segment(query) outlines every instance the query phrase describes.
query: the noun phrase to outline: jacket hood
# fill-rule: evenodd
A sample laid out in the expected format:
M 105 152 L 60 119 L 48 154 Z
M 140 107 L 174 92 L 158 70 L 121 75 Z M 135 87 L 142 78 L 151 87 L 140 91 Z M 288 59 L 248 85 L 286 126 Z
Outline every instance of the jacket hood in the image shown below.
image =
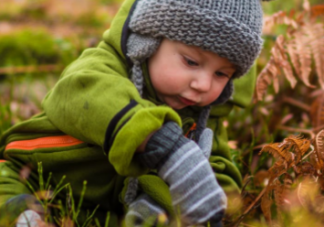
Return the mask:
M 125 61 L 125 62 L 129 68 L 131 68 L 133 64 L 126 54 L 127 52 L 127 42 L 128 38 L 131 33 L 131 31 L 129 27 L 130 17 L 135 8 L 137 4 L 138 0 L 125 0 L 123 4 L 121 6 L 114 18 L 109 29 L 104 32 L 103 36 L 103 40 L 114 48 L 117 52 Z

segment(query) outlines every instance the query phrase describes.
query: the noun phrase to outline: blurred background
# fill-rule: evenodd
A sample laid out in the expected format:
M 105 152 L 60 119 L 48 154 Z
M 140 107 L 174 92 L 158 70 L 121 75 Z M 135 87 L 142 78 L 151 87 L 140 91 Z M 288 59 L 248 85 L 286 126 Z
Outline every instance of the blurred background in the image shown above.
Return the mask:
M 46 93 L 57 81 L 63 69 L 80 55 L 85 48 L 96 46 L 100 40 L 102 34 L 109 26 L 122 1 L 118 0 L 0 0 L 0 135 L 13 124 L 29 118 L 33 115 L 41 111 L 41 102 Z M 273 87 L 269 86 L 267 93 L 261 101 L 255 98 L 249 107 L 243 110 L 239 108 L 233 110 L 227 122 L 232 156 L 234 161 L 240 170 L 246 182 L 252 177 L 262 173 L 273 165 L 274 161 L 268 154 L 258 155 L 263 145 L 273 142 L 281 141 L 291 134 L 302 134 L 311 139 L 314 132 L 310 110 L 312 101 L 323 89 L 317 85 L 315 72 L 312 68 L 311 75 L 315 75 L 310 79 L 319 89 L 311 89 L 299 81 L 293 90 L 287 80 L 280 80 L 280 91 L 276 92 Z M 303 13 L 305 6 L 303 0 L 275 0 L 262 3 L 266 20 L 281 11 L 294 16 L 294 20 L 300 23 L 302 17 L 307 17 Z M 257 62 L 258 75 L 270 61 L 272 48 L 278 36 L 286 33 L 290 26 L 280 24 L 273 26 L 265 26 L 264 35 L 264 48 Z M 248 192 L 245 196 L 242 207 L 246 207 L 254 201 L 262 188 L 255 183 L 247 188 Z M 252 212 L 252 218 L 265 223 L 264 218 L 260 217 L 261 210 Z M 310 5 L 315 6 L 323 4 L 323 0 L 309 0 Z M 314 94 L 310 98 L 304 94 Z M 324 40 L 324 33 L 321 39 Z

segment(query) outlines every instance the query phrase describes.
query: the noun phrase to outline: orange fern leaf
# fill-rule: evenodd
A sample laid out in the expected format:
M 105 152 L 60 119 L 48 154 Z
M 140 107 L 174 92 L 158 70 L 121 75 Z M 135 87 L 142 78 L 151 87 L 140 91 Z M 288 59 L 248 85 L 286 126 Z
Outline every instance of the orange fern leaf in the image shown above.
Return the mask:
M 311 17 L 314 18 L 318 17 L 319 16 L 324 15 L 324 4 L 319 4 L 321 5 L 316 5 L 311 7 L 310 12 L 311 10 Z
M 305 29 L 301 28 L 300 29 L 296 31 L 292 37 L 292 38 L 287 46 L 287 50 L 292 60 L 293 65 L 297 74 L 297 75 L 306 86 L 311 87 L 313 88 L 314 86 L 310 84 L 309 79 L 310 74 L 311 70 L 311 50 L 309 44 L 309 40 L 306 32 Z
M 298 51 L 296 49 L 296 45 L 293 39 L 293 37 L 291 37 L 292 40 L 287 43 L 286 48 L 288 54 L 292 63 L 293 67 L 294 68 L 297 75 L 301 74 L 300 73 L 300 65 Z
M 294 136 L 292 135 L 287 138 L 284 139 L 284 142 L 288 145 L 287 149 L 291 149 L 291 147 L 293 151 L 296 155 L 295 162 L 298 163 L 301 159 L 304 154 L 309 150 L 310 146 L 310 140 L 302 138 L 301 136 Z
M 270 179 L 269 181 L 269 185 L 273 180 L 274 179 L 275 179 L 280 176 L 286 172 L 287 172 L 288 168 L 287 163 L 283 161 L 279 161 L 275 162 L 273 166 L 268 170 Z
M 310 112 L 310 116 L 313 128 L 313 131 L 316 133 L 320 131 L 320 130 L 324 128 L 324 92 L 322 92 L 313 102 L 311 105 Z
M 275 181 L 275 185 L 274 194 L 276 204 L 279 209 L 279 210 L 284 206 L 287 201 L 286 202 L 286 198 L 290 191 L 292 183 L 293 183 L 293 179 L 288 173 L 284 173 L 286 174 L 283 174 L 283 181 L 282 185 L 278 180 Z
M 316 71 L 319 81 L 319 83 L 322 89 L 324 89 L 324 37 L 324 24 L 322 23 L 308 23 L 305 27 L 305 31 L 307 32 L 309 40 L 309 45 L 314 59 Z
M 324 130 L 321 130 L 320 132 L 316 134 L 314 141 L 315 147 L 315 153 L 317 153 L 317 157 L 322 161 L 324 160 Z
M 267 152 L 273 155 L 275 159 L 279 159 L 281 158 L 287 162 L 287 163 L 291 163 L 293 160 L 293 156 L 291 152 L 289 152 L 289 150 L 286 144 L 284 143 L 272 143 L 274 144 L 269 144 L 264 146 L 260 152 L 260 153 L 265 152 Z
M 314 175 L 316 171 L 314 167 L 310 162 L 305 161 L 303 162 L 299 165 L 297 166 L 298 172 L 298 174 L 300 174 L 304 176 L 307 175 L 313 176 Z
M 271 223 L 271 207 L 273 203 L 272 192 L 273 188 L 274 187 L 269 185 L 266 190 L 264 194 L 261 199 L 261 209 L 267 222 L 270 223 Z
M 269 172 L 265 170 L 260 170 L 254 175 L 253 182 L 256 187 L 264 187 L 268 185 L 269 181 Z
M 292 88 L 294 88 L 297 82 L 297 81 L 294 76 L 293 71 L 287 57 L 285 47 L 284 49 L 285 41 L 285 40 L 283 35 L 279 35 L 276 41 L 276 46 L 277 48 L 273 50 L 279 50 L 275 52 L 273 52 L 273 55 L 278 56 L 278 60 L 279 61 L 275 62 L 281 66 L 284 73 Z
M 278 76 L 281 74 L 281 70 L 283 70 L 287 78 L 290 83 L 292 88 L 296 85 L 296 80 L 293 74 L 293 71 L 288 60 L 286 53 L 284 49 L 284 43 L 285 41 L 282 35 L 278 37 L 274 46 L 271 50 L 271 56 L 269 61 L 259 75 L 257 79 L 256 88 L 256 95 L 258 100 L 262 100 L 264 94 L 265 94 L 268 87 L 272 82 L 276 93 L 278 93 L 279 89 L 279 80 Z
M 290 15 L 287 15 L 286 12 L 282 11 L 278 11 L 280 12 L 275 13 L 267 18 L 266 16 L 264 20 L 263 33 L 269 33 L 266 31 L 272 31 L 274 25 L 284 24 L 287 25 L 295 29 L 297 29 L 298 25 L 295 20 L 291 19 L 291 18 L 293 15 L 293 11 L 291 11 Z
M 269 85 L 272 83 L 274 75 L 271 73 L 274 72 L 277 67 L 273 60 L 272 56 L 269 61 L 263 70 L 262 70 L 257 79 L 256 86 L 256 95 L 258 100 L 262 100 L 263 97 Z

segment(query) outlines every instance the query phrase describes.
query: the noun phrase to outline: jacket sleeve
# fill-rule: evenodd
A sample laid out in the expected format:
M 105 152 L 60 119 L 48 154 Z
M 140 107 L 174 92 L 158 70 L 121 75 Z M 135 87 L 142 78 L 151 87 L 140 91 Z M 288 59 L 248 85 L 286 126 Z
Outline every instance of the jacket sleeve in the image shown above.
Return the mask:
M 170 120 L 174 121 L 181 125 L 181 120 L 177 113 L 168 107 L 162 106 L 157 106 L 150 102 L 141 98 L 136 88 L 128 77 L 127 69 L 123 59 L 116 50 L 103 41 L 97 48 L 92 48 L 85 50 L 81 56 L 66 69 L 53 89 L 48 93 L 43 102 L 43 107 L 46 114 L 52 123 L 61 131 L 85 142 L 99 146 L 101 146 L 108 156 L 109 160 L 119 174 L 123 176 L 133 175 L 134 176 L 140 175 L 147 171 L 133 159 L 133 155 L 137 148 L 151 132 L 161 127 L 165 121 Z

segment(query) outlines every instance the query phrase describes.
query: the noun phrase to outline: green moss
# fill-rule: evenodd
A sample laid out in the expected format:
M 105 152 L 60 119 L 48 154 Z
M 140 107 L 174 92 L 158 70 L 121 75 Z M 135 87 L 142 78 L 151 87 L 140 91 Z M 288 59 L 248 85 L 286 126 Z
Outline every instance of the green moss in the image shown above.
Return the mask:
M 0 36 L 0 57 L 1 55 L 0 67 L 13 66 L 29 65 L 46 64 L 66 64 L 75 58 L 76 55 L 75 50 L 77 49 L 73 44 L 66 40 L 53 38 L 52 36 L 45 31 L 40 30 L 34 31 L 26 30 L 22 30 L 6 35 Z

